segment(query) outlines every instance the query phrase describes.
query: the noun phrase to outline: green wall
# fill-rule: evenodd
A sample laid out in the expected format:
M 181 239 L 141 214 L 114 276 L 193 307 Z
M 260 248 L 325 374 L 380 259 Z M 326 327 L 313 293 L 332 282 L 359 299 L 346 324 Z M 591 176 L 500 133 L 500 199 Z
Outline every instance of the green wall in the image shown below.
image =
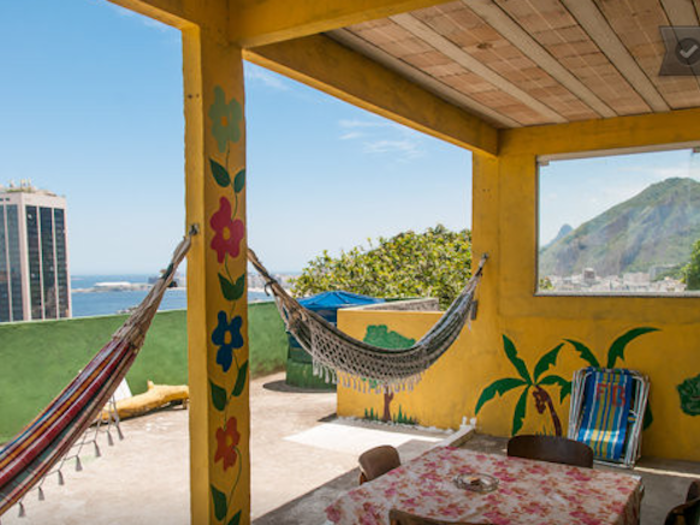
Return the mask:
M 53 321 L 0 324 L 0 443 L 10 439 L 60 392 L 74 376 L 110 338 L 112 334 L 127 319 L 126 314 Z M 145 344 L 126 378 L 133 394 L 144 392 L 149 379 L 158 384 L 187 384 L 187 354 L 186 310 L 158 312 L 148 333 Z M 250 363 L 253 377 L 267 374 L 284 368 L 287 356 L 287 342 L 283 325 L 274 303 L 251 303 L 249 310 Z

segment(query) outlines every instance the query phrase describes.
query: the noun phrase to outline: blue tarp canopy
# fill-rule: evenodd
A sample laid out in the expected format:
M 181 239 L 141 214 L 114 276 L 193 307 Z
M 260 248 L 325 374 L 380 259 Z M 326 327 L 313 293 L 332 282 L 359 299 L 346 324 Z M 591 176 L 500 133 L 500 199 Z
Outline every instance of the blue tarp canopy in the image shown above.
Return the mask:
M 360 306 L 385 302 L 385 300 L 343 291 L 332 291 L 322 293 L 299 300 L 299 303 L 304 307 L 316 313 L 329 322 L 337 326 L 337 311 L 341 308 Z M 288 333 L 289 344 L 292 348 L 301 349 L 300 345 L 292 335 Z
M 299 300 L 299 303 L 306 308 L 312 310 L 340 308 L 351 306 L 357 306 L 380 303 L 384 302 L 384 299 L 380 299 L 353 293 L 342 291 L 332 291 L 322 293 Z
M 385 302 L 384 299 L 380 299 L 353 293 L 342 291 L 331 291 L 322 293 L 306 298 L 299 300 L 299 303 L 306 308 L 317 313 L 323 317 L 328 321 L 333 323 L 337 323 L 337 310 L 340 308 L 360 306 Z

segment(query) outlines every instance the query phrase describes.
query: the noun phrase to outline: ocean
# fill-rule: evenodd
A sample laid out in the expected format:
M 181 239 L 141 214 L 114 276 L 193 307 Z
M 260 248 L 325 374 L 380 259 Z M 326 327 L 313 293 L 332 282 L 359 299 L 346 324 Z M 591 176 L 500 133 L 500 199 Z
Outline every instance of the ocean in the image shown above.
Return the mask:
M 116 314 L 139 304 L 147 294 L 147 290 L 129 291 L 80 291 L 93 288 L 97 282 L 127 282 L 135 284 L 148 283 L 150 275 L 144 274 L 123 274 L 119 275 L 71 275 L 72 303 L 72 317 L 84 317 Z M 187 309 L 186 288 L 172 288 L 167 290 L 158 311 Z M 266 294 L 249 290 L 248 297 L 249 302 L 266 301 L 272 300 Z

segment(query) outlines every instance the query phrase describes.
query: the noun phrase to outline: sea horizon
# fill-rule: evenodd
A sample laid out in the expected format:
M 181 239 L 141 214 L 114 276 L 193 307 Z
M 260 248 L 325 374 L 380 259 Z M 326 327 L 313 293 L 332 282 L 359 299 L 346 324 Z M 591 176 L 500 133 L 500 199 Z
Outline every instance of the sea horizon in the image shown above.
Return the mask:
M 141 284 L 148 283 L 149 278 L 155 277 L 155 274 L 139 273 L 125 273 L 123 274 L 77 274 L 71 275 L 71 302 L 73 318 L 118 314 L 138 305 L 146 296 L 148 290 L 98 291 L 90 291 L 99 282 L 128 282 L 134 284 Z M 187 300 L 186 287 L 167 289 L 158 311 L 180 310 L 187 308 Z M 263 302 L 273 300 L 262 292 L 248 290 L 248 302 Z

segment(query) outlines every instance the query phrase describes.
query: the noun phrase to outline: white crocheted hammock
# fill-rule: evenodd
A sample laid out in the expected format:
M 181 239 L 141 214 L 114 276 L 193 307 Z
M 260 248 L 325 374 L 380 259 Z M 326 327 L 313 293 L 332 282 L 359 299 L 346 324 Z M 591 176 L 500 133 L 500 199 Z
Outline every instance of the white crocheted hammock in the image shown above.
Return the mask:
M 373 380 L 382 391 L 392 392 L 410 389 L 420 380 L 423 372 L 439 359 L 459 336 L 472 310 L 475 292 L 482 275 L 482 270 L 488 255 L 483 256 L 477 270 L 459 295 L 432 328 L 414 345 L 405 349 L 387 349 L 373 346 L 349 336 L 338 329 L 319 315 L 305 308 L 284 289 L 270 274 L 259 260 L 253 251 L 248 249 L 248 259 L 266 281 L 266 288 L 273 293 L 279 310 L 287 329 L 312 357 L 316 375 L 325 375 L 326 380 L 338 382 L 337 372 L 343 372 L 342 380 L 345 385 L 361 390 L 368 390 L 368 380 Z

